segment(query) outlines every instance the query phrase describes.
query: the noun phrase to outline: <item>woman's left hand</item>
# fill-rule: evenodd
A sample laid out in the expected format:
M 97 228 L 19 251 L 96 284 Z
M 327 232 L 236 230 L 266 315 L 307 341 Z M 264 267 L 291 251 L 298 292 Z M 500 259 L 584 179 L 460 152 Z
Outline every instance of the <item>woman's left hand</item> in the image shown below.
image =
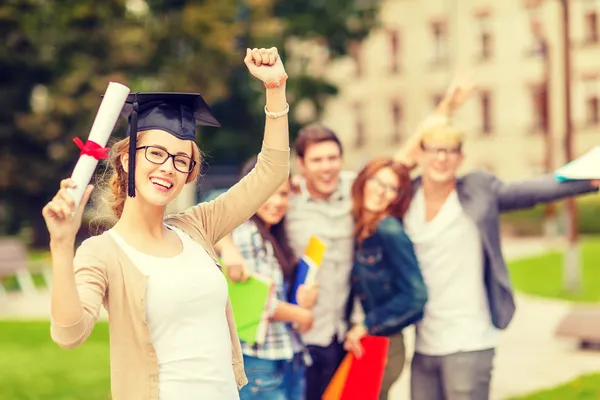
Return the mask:
M 276 48 L 273 47 L 269 49 L 261 48 L 247 49 L 244 61 L 250 73 L 255 77 L 261 80 L 266 85 L 275 85 L 286 80 L 287 76 L 283 64 Z
M 303 308 L 308 309 L 312 309 L 316 303 L 318 296 L 318 287 L 316 283 L 309 285 L 302 284 L 298 288 L 296 296 L 298 305 Z

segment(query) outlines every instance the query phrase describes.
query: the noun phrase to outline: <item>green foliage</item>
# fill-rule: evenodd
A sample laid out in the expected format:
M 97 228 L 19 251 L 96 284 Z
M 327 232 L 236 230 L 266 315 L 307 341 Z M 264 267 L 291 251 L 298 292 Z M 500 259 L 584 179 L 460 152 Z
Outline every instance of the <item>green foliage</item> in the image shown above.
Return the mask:
M 300 37 L 306 39 L 317 39 L 322 43 L 326 45 L 333 57 L 342 56 L 347 54 L 349 44 L 356 41 L 361 41 L 377 23 L 376 19 L 379 2 L 374 0 L 364 1 L 330 0 L 278 0 L 275 6 L 275 14 L 286 21 L 286 37 Z
M 580 302 L 595 302 L 600 301 L 600 267 L 600 237 L 590 237 L 582 239 L 581 248 L 582 274 L 582 287 L 579 292 L 571 293 L 564 290 L 563 283 L 563 251 L 558 250 L 545 254 L 512 262 L 509 265 L 510 274 L 516 290 L 536 296 Z
M 519 210 L 502 215 L 501 219 L 505 227 L 513 234 L 520 236 L 535 236 L 543 234 L 544 216 L 545 205 L 537 205 L 536 207 L 525 210 Z M 596 217 L 600 214 L 600 198 L 594 195 L 577 198 L 576 202 L 578 213 L 578 229 L 581 234 L 600 234 L 600 219 Z M 562 232 L 566 231 L 563 216 L 564 205 L 560 201 L 556 206 L 557 215 L 559 219 L 559 227 Z
M 600 373 L 595 373 L 582 376 L 568 383 L 558 386 L 555 388 L 544 390 L 523 396 L 510 398 L 510 400 L 587 400 L 595 400 L 600 398 Z
M 352 43 L 362 40 L 376 25 L 376 17 L 379 1 L 372 1 L 359 7 L 354 0 L 309 1 L 301 0 L 245 0 L 240 2 L 238 17 L 240 32 L 237 42 L 241 53 L 248 47 L 277 47 L 285 63 L 290 75 L 287 84 L 288 101 L 290 105 L 290 133 L 293 140 L 303 123 L 294 119 L 296 107 L 304 102 L 310 103 L 315 111 L 312 122 L 320 119 L 327 99 L 337 93 L 337 88 L 321 76 L 314 76 L 309 73 L 304 55 L 288 51 L 290 42 L 299 43 L 308 42 L 315 46 L 326 46 L 331 58 L 347 55 Z M 260 150 L 264 119 L 264 89 L 260 83 L 248 79 L 244 66 L 233 72 L 228 81 L 229 95 L 221 101 L 215 103 L 213 109 L 220 120 L 226 122 L 220 130 L 205 129 L 201 139 L 202 148 L 218 163 L 239 165 Z
M 287 65 L 285 45 L 292 39 L 329 46 L 332 57 L 343 55 L 351 42 L 362 39 L 374 25 L 375 6 L 359 7 L 351 0 L 319 1 L 247 0 L 229 0 L 211 1 L 117 0 L 74 2 L 22 0 L 0 3 L 0 36 L 7 39 L 0 50 L 0 198 L 6 199 L 0 210 L 0 233 L 15 234 L 26 225 L 32 228 L 34 246 L 46 246 L 48 240 L 40 210 L 56 191 L 60 179 L 69 175 L 77 159 L 77 151 L 71 140 L 76 137 L 86 138 L 100 103 L 100 97 L 110 80 L 125 83 L 135 91 L 196 91 L 201 93 L 213 107 L 224 128 L 202 130 L 200 144 L 208 154 L 211 164 L 239 164 L 259 150 L 264 126 L 264 87 L 249 75 L 242 61 L 245 47 L 279 47 Z M 337 93 L 332 85 L 299 69 L 289 80 L 288 98 L 292 109 L 302 100 L 313 102 L 317 119 L 327 97 Z M 124 121 L 121 121 L 114 137 L 123 136 Z M 295 132 L 300 125 L 292 120 L 290 132 Z
M 9 216 L 18 221 L 30 221 L 36 233 L 44 232 L 40 211 L 43 205 L 57 189 L 59 178 L 68 176 L 77 157 L 72 140 L 74 136 L 86 137 L 100 102 L 99 96 L 105 89 L 110 79 L 128 83 L 127 75 L 140 72 L 152 49 L 141 40 L 143 36 L 138 33 L 137 59 L 133 61 L 123 55 L 131 44 L 126 40 L 144 27 L 127 17 L 122 1 L 112 0 L 99 3 L 86 2 L 32 1 L 7 2 L 0 6 L 0 22 L 3 37 L 8 37 L 7 46 L 0 54 L 1 86 L 0 101 L 0 194 L 7 200 Z M 37 235 L 37 244 L 48 243 L 43 236 Z
M 108 339 L 108 325 L 102 322 L 97 324 L 92 334 L 85 344 L 73 350 L 63 350 L 51 341 L 50 335 L 49 322 L 2 321 L 0 325 L 0 381 L 1 399 L 22 400 L 61 399 L 68 400 L 110 400 L 109 346 Z

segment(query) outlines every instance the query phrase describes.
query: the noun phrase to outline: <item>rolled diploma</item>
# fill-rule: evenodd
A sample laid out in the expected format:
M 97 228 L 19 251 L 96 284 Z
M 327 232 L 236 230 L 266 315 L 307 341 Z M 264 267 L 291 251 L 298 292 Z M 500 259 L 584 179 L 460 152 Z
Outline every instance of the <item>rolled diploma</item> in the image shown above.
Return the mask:
M 114 82 L 110 82 L 104 96 L 91 129 L 89 136 L 87 140 L 92 141 L 103 147 L 105 147 L 110 137 L 128 96 L 130 92 L 129 88 L 119 83 Z M 76 183 L 77 187 L 67 189 L 75 202 L 76 207 L 78 206 L 97 166 L 98 162 L 93 156 L 85 155 L 81 155 L 72 173 L 71 179 Z

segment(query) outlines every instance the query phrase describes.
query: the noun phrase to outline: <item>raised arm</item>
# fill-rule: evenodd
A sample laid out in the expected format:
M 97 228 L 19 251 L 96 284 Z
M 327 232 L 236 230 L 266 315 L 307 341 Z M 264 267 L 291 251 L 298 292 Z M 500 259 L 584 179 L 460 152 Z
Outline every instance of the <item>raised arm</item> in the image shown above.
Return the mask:
M 428 116 L 420 123 L 415 132 L 407 140 L 395 154 L 394 159 L 399 162 L 412 169 L 416 166 L 416 160 L 419 151 L 422 133 L 430 126 L 447 122 L 455 111 L 463 105 L 471 96 L 474 91 L 474 85 L 470 79 L 463 79 L 455 78 L 447 90 L 444 96 L 436 108 L 433 114 Z
M 598 181 L 580 181 L 558 182 L 552 173 L 536 178 L 510 183 L 506 183 L 494 176 L 490 177 L 493 192 L 497 195 L 499 210 L 502 212 L 532 207 L 539 203 L 545 203 L 554 201 L 569 197 L 598 191 Z
M 257 210 L 288 177 L 290 164 L 289 157 L 290 150 L 289 143 L 288 116 L 289 106 L 286 101 L 286 82 L 287 76 L 281 60 L 275 48 L 269 49 L 248 49 L 244 60 L 251 74 L 262 81 L 266 88 L 266 118 L 263 145 L 254 169 L 229 190 L 211 202 L 200 204 L 185 212 L 197 218 L 206 230 L 213 245 L 254 214 Z

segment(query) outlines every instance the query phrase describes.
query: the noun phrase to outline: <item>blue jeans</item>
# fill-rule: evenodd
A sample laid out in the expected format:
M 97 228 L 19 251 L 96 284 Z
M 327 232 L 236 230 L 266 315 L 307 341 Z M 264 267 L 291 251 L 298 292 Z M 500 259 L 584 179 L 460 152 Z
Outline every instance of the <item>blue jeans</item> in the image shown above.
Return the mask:
M 299 353 L 295 355 L 293 360 L 271 360 L 261 359 L 244 355 L 244 359 L 245 371 L 249 382 L 240 392 L 240 400 L 304 400 L 304 366 L 302 354 Z

